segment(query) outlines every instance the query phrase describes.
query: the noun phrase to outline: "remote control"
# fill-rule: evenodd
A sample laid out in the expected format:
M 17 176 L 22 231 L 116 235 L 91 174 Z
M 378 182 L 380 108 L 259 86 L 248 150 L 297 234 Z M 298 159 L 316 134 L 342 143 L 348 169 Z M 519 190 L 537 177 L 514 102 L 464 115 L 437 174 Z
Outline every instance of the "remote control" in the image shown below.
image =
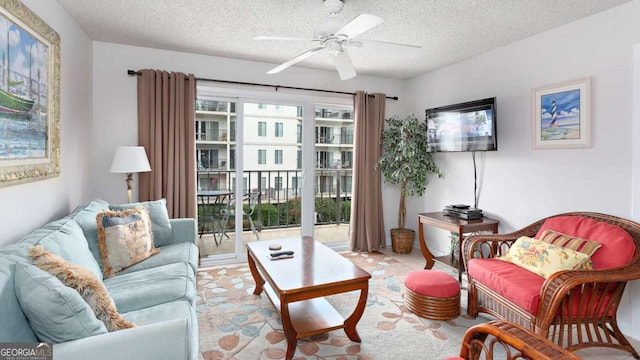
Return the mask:
M 271 257 L 275 257 L 286 256 L 284 255 L 290 256 L 294 254 L 294 251 L 282 251 L 278 252 L 274 252 L 270 254 Z

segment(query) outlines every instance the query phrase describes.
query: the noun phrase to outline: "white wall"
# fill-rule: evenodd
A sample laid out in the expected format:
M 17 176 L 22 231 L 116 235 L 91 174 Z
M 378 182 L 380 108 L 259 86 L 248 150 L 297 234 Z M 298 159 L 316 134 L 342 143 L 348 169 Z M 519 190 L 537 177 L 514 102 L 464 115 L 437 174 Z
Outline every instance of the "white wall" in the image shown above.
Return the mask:
M 14 243 L 26 234 L 49 221 L 65 215 L 80 203 L 86 200 L 89 189 L 88 167 L 91 143 L 89 132 L 91 122 L 92 50 L 91 41 L 62 7 L 55 1 L 24 0 L 23 2 L 61 36 L 61 100 L 60 123 L 61 151 L 61 175 L 55 178 L 7 187 L 0 189 L 0 245 Z
M 138 70 L 147 68 L 188 73 L 193 73 L 196 77 L 205 78 L 314 88 L 353 92 L 359 90 L 370 92 L 383 92 L 390 96 L 398 96 L 400 101 L 387 100 L 387 115 L 402 114 L 406 108 L 402 103 L 404 99 L 404 81 L 360 75 L 348 81 L 341 81 L 335 71 L 324 71 L 293 67 L 275 75 L 267 75 L 266 71 L 275 65 L 251 61 L 239 60 L 99 42 L 94 42 L 93 50 L 94 58 L 93 81 L 94 79 L 93 152 L 92 183 L 95 185 L 92 192 L 92 197 L 100 197 L 111 202 L 126 202 L 124 176 L 109 173 L 111 160 L 117 146 L 122 145 L 132 145 L 137 143 L 137 121 L 136 78 L 126 75 L 127 69 Z M 270 88 L 251 87 L 250 90 L 274 94 L 274 90 Z M 303 92 L 303 94 L 323 96 L 321 93 Z M 277 94 L 287 92 L 283 88 Z M 393 207 L 389 216 L 393 216 Z
M 634 80 L 633 95 L 634 102 L 633 109 L 633 127 L 632 166 L 632 211 L 634 220 L 640 221 L 640 126 L 640 42 L 634 46 L 634 61 L 633 82 Z M 632 308 L 633 299 L 640 299 L 640 282 L 634 281 L 624 294 L 623 299 L 623 305 L 628 309 Z M 636 334 L 640 334 L 640 310 L 625 312 L 625 315 L 630 317 L 630 321 L 632 325 L 631 333 Z
M 500 232 L 507 232 L 521 228 L 538 219 L 556 213 L 581 210 L 601 212 L 640 220 L 639 203 L 632 201 L 632 188 L 640 189 L 637 179 L 632 183 L 632 169 L 640 167 L 634 144 L 640 141 L 640 135 L 633 124 L 633 75 L 634 65 L 633 46 L 640 41 L 640 0 L 629 3 L 439 70 L 410 79 L 406 90 L 410 109 L 424 117 L 425 108 L 496 96 L 497 100 L 498 151 L 479 154 L 479 171 L 481 190 L 479 206 L 488 214 L 500 220 Z M 592 147 L 588 149 L 533 150 L 531 144 L 531 89 L 585 77 L 592 77 Z M 416 213 L 423 211 L 439 211 L 448 203 L 473 203 L 473 167 L 470 153 L 441 153 L 434 157 L 444 174 L 442 179 L 432 179 L 425 197 L 409 201 L 411 226 L 417 227 Z M 621 308 L 619 320 L 624 331 L 640 339 L 640 327 L 631 328 L 631 318 L 640 319 L 640 299 L 630 300 L 628 295 Z M 446 253 L 448 246 L 444 231 L 428 229 L 426 235 L 437 240 L 435 250 Z M 635 282 L 627 292 L 637 293 Z

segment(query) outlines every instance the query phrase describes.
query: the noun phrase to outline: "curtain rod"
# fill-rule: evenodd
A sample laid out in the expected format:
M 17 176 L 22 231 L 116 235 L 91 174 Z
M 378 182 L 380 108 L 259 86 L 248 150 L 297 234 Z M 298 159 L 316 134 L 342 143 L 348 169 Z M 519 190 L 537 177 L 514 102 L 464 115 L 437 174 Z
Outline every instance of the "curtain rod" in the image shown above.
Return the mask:
M 214 79 L 200 78 L 196 78 L 196 80 L 201 81 L 208 81 L 239 85 L 247 85 L 254 86 L 273 87 L 277 92 L 279 88 L 288 89 L 320 92 L 350 95 L 355 95 L 355 93 L 339 91 L 331 90 L 308 88 L 298 87 L 268 84 L 245 82 L 234 81 Z M 131 76 L 135 75 L 138 76 L 142 74 L 139 71 L 127 70 L 127 74 Z M 398 100 L 398 96 L 385 96 L 385 99 Z M 367 95 L 372 97 L 374 95 Z

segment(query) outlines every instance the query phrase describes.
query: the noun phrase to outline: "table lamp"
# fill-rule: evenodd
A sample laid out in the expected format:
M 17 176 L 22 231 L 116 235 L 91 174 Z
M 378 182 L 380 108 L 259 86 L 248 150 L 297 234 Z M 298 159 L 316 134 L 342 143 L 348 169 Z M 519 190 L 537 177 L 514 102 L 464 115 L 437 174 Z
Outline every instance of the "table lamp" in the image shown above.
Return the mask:
M 117 149 L 113 159 L 110 171 L 112 173 L 127 173 L 126 181 L 127 187 L 128 202 L 131 203 L 132 199 L 132 195 L 133 173 L 144 172 L 149 172 L 151 169 L 144 147 L 140 146 L 119 146 Z

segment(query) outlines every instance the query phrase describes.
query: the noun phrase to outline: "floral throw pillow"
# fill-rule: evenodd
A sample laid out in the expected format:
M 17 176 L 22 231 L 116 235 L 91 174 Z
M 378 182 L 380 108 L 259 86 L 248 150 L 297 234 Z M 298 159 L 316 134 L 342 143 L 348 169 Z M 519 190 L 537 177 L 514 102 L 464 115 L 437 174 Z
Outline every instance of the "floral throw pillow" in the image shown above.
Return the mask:
M 147 208 L 137 207 L 137 208 L 121 211 L 105 211 L 98 213 L 96 218 L 98 230 L 98 241 L 104 272 L 106 277 L 112 277 L 120 271 L 158 253 L 159 252 L 154 245 L 149 214 Z
M 562 270 L 591 269 L 591 264 L 589 255 L 573 250 L 528 237 L 519 237 L 512 245 L 504 256 L 498 258 L 498 259 L 510 262 L 546 278 L 550 277 L 554 273 Z

